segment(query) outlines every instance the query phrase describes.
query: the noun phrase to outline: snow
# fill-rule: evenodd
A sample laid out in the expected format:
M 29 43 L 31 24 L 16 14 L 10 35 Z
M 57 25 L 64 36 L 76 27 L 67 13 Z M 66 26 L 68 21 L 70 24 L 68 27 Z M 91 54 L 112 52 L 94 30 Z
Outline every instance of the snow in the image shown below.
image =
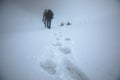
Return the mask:
M 53 62 L 49 60 L 49 61 L 46 60 L 45 62 L 41 62 L 40 65 L 40 66 L 50 74 L 55 74 L 56 72 L 56 66 L 54 62 L 53 64 Z
M 67 54 L 71 53 L 71 49 L 68 47 L 63 47 L 65 48 L 60 47 L 59 50 L 61 52 L 65 54 Z
M 119 11 L 114 1 L 115 0 L 111 0 L 107 3 L 107 0 L 103 1 L 102 0 L 98 2 L 97 1 L 88 3 L 85 1 L 80 5 L 78 0 L 77 1 L 76 7 L 72 7 L 70 11 L 69 6 L 76 1 L 71 0 L 71 1 L 65 9 L 65 4 L 68 1 L 62 2 L 58 4 L 63 4 L 62 8 L 57 7 L 51 7 L 55 12 L 55 18 L 53 21 L 51 30 L 46 29 L 41 21 L 41 17 L 37 10 L 38 9 L 32 10 L 33 9 L 39 6 L 31 5 L 29 7 L 27 3 L 27 8 L 24 9 L 25 5 L 21 6 L 17 3 L 13 3 L 9 1 L 3 5 L 3 9 L 0 16 L 3 20 L 0 23 L 0 45 L 1 43 L 0 50 L 0 78 L 3 78 L 3 80 L 119 80 L 120 72 L 120 65 L 119 61 L 120 51 L 120 38 L 119 34 L 120 34 L 119 22 L 120 18 L 119 15 Z M 69 22 L 73 24 L 69 26 L 65 25 L 61 27 L 59 26 L 61 22 Z M 76 14 L 77 16 L 73 17 L 69 17 L 72 15 L 73 16 L 77 10 L 77 9 L 81 11 Z M 58 14 L 61 10 L 64 13 Z M 34 7 L 30 10 L 31 6 Z M 87 5 L 89 6 L 84 6 L 83 4 Z M 76 8 L 80 6 L 80 9 Z M 67 16 L 68 13 L 72 13 L 70 14 Z M 65 10 L 67 8 L 68 12 Z M 93 2 L 93 6 L 91 6 L 92 4 Z M 105 4 L 109 4 L 108 6 Z M 55 10 L 58 8 L 59 10 Z M 86 7 L 83 9 L 81 8 Z M 79 18 L 78 14 L 80 15 Z M 42 13 L 42 8 L 41 11 Z

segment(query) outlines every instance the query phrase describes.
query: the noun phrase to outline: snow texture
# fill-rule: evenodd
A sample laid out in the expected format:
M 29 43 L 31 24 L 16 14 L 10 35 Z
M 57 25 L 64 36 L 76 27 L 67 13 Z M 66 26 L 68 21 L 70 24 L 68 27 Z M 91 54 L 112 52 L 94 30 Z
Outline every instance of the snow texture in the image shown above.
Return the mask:
M 120 80 L 120 41 L 120 1 L 118 4 L 117 0 L 0 0 L 0 79 L 7 80 Z M 54 18 L 52 21 L 51 29 L 48 30 L 41 21 L 44 9 L 50 8 L 54 13 Z M 68 26 L 65 24 L 69 21 L 73 25 Z M 60 22 L 64 22 L 64 26 L 60 27 Z
M 53 47 L 53 51 L 57 53 L 57 55 L 54 55 L 51 59 L 51 60 L 46 60 L 40 63 L 41 68 L 45 71 L 49 73 L 50 75 L 54 75 L 53 74 L 58 76 L 61 80 L 67 80 L 65 79 L 70 80 L 89 80 L 86 75 L 77 68 L 77 65 L 75 68 L 75 66 L 72 62 L 71 64 L 72 60 L 74 62 L 73 56 L 72 59 L 69 54 L 73 52 L 72 51 L 70 47 L 66 47 L 64 46 L 63 48 L 63 44 L 61 40 L 62 40 L 61 37 L 62 39 L 62 34 L 60 31 L 59 35 L 61 36 L 58 36 L 58 34 L 53 35 L 58 38 L 54 39 L 58 42 L 54 44 L 51 45 L 55 47 L 56 47 L 59 53 L 56 52 L 54 48 Z M 69 40 L 73 41 L 68 37 L 63 40 L 67 41 L 71 41 Z M 52 61 L 53 60 L 55 61 L 58 57 L 60 61 L 56 61 L 56 63 Z M 65 54 L 64 56 L 61 54 Z M 56 57 L 56 59 L 53 58 Z M 59 56 L 62 55 L 61 57 Z
M 55 74 L 56 72 L 56 67 L 55 63 L 54 63 L 51 61 L 45 61 L 44 63 L 40 63 L 40 65 L 44 70 L 50 74 Z
M 69 38 L 65 38 L 66 41 L 70 41 L 72 39 Z
M 71 53 L 71 49 L 68 47 L 60 47 L 59 50 L 61 52 L 64 54 L 68 54 Z
M 52 45 L 55 46 L 61 47 L 63 45 L 59 42 L 56 43 Z
M 67 63 L 65 65 L 65 69 L 67 76 L 69 76 L 74 80 L 89 80 L 86 75 L 73 64 L 70 63 L 70 61 L 68 62 L 67 60 Z M 66 61 L 65 60 L 65 62 L 66 62 Z

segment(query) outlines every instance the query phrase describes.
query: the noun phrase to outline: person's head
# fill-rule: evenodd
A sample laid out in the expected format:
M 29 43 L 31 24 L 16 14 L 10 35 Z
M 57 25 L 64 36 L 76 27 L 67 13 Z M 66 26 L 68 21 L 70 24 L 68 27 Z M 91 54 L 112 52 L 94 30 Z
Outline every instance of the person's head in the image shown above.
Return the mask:
M 47 12 L 47 9 L 45 9 L 45 12 Z
M 50 9 L 48 9 L 48 11 L 53 11 Z

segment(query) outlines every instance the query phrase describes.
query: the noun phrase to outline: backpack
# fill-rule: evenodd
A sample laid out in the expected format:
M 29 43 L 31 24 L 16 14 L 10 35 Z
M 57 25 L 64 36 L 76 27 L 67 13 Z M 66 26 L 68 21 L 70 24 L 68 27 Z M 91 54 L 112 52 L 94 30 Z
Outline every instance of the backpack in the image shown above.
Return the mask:
M 52 19 L 54 14 L 52 14 L 54 13 L 50 10 L 49 9 L 46 15 L 47 19 Z

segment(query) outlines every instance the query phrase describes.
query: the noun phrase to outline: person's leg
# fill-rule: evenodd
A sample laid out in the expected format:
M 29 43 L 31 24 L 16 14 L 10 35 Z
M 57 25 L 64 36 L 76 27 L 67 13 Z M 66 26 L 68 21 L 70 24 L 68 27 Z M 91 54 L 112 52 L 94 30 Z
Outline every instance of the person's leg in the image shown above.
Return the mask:
M 44 21 L 45 27 L 46 29 L 47 26 L 47 20 Z
M 51 29 L 51 19 L 49 22 L 49 26 Z
M 47 28 L 51 29 L 50 28 L 50 20 L 48 20 L 47 23 Z
M 48 20 L 48 29 L 50 29 L 50 22 Z
M 51 27 L 51 20 L 49 20 L 49 30 Z
M 49 28 L 49 21 L 47 19 L 47 28 Z

